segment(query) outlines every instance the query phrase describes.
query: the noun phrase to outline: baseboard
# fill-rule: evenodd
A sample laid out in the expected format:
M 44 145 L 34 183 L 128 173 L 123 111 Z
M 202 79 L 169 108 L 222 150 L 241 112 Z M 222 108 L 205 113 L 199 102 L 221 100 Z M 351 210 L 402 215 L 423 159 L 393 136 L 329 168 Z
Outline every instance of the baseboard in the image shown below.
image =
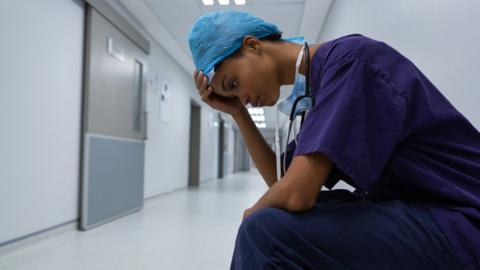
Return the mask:
M 0 257 L 7 255 L 31 245 L 49 238 L 68 232 L 76 231 L 78 230 L 79 218 L 74 220 L 70 221 L 48 228 L 20 237 L 0 243 Z

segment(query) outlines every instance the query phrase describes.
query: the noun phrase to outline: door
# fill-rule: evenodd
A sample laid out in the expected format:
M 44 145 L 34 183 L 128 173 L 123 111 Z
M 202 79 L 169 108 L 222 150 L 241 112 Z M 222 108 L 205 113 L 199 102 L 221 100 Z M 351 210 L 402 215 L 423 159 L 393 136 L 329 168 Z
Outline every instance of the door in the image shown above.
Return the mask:
M 249 155 L 244 141 L 239 131 L 235 130 L 235 134 L 234 159 L 234 172 L 242 172 L 249 171 L 250 167 L 249 162 Z
M 201 114 L 201 110 L 200 106 L 193 101 L 191 101 L 190 120 L 189 158 L 189 170 L 188 187 L 199 187 L 200 153 L 200 142 Z
M 91 6 L 87 8 L 87 17 L 86 66 L 85 69 L 83 117 L 82 211 L 81 216 L 81 228 L 85 230 L 140 209 L 143 207 L 144 178 L 144 141 L 146 137 L 145 86 L 144 79 L 146 56 L 131 40 Z
M 233 155 L 230 153 L 233 153 L 233 148 L 231 144 L 232 131 L 231 130 L 231 123 L 224 121 L 223 125 L 224 127 L 224 131 L 223 133 L 224 137 L 223 144 L 223 175 L 225 176 L 232 172 L 233 167 L 232 164 Z
M 224 143 L 225 145 L 224 138 L 224 121 L 220 114 L 218 114 L 218 125 L 219 123 L 218 130 L 218 154 L 217 152 L 218 159 L 217 174 L 217 178 L 223 178 L 224 176 Z

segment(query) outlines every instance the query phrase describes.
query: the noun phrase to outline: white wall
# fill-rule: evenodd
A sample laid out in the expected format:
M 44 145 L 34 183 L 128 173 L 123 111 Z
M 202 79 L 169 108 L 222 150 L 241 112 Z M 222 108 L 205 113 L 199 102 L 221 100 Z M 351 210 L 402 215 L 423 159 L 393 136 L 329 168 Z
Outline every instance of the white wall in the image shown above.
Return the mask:
M 0 43 L 0 122 L 2 126 L 0 137 L 0 244 L 7 241 L 78 218 L 79 192 L 79 165 L 82 65 L 84 10 L 82 6 L 73 1 L 57 0 L 31 1 L 0 1 L 0 31 L 2 39 Z
M 3 128 L 0 134 L 0 244 L 79 219 L 79 184 L 81 105 L 84 16 L 84 7 L 81 0 L 52 0 L 34 1 L 20 0 L 16 1 L 0 1 L 0 31 L 2 38 L 0 46 L 0 122 Z M 148 61 L 172 82 L 170 120 L 168 125 L 150 122 L 150 138 L 146 144 L 145 198 L 186 186 L 188 182 L 188 157 L 191 98 L 201 104 L 191 77 L 168 55 L 116 1 L 108 0 L 112 5 L 136 27 L 150 39 L 152 46 Z M 210 108 L 202 104 L 202 119 L 201 158 L 210 160 L 217 151 L 214 139 L 216 128 L 208 126 Z M 201 161 L 200 173 L 202 182 L 215 177 L 217 163 Z
M 190 103 L 192 99 L 201 106 L 200 177 L 201 183 L 216 177 L 217 163 L 214 158 L 217 154 L 218 128 L 209 125 L 210 113 L 217 113 L 201 101 L 194 84 L 192 74 L 187 74 L 151 36 L 137 20 L 116 0 L 106 0 L 113 7 L 139 31 L 151 41 L 151 52 L 148 57 L 149 65 L 164 77 L 171 81 L 171 85 L 169 109 L 169 124 L 160 123 L 155 120 L 155 115 L 158 110 L 158 102 L 149 101 L 150 119 L 148 127 L 149 131 L 149 138 L 146 143 L 145 186 L 145 198 L 152 197 L 159 194 L 187 186 L 188 182 L 189 155 Z M 156 98 L 152 93 L 148 93 L 147 98 Z
M 451 102 L 461 112 L 480 130 L 480 111 L 477 106 L 480 101 L 480 1 L 476 0 L 421 0 L 334 0 L 320 37 L 320 42 L 332 39 L 348 33 L 360 33 L 386 42 L 394 47 L 414 62 Z
M 233 173 L 234 171 L 235 141 L 235 132 L 238 132 L 234 126 L 236 124 L 232 123 L 231 123 L 226 124 L 228 131 L 226 138 L 228 146 L 227 153 L 227 158 L 226 163 L 228 164 L 227 167 L 227 174 Z
M 200 181 L 202 182 L 217 178 L 218 172 L 218 160 L 219 130 L 218 123 L 215 127 L 214 123 L 218 121 L 217 112 L 212 110 L 204 109 L 203 108 L 201 118 L 201 138 L 200 161 Z
M 145 172 L 145 198 L 151 197 L 164 192 L 174 190 L 186 186 L 188 182 L 188 166 L 190 115 L 190 96 L 188 92 L 190 85 L 186 86 L 187 80 L 185 72 L 172 61 L 156 44 L 152 44 L 152 52 L 149 57 L 149 61 L 155 63 L 165 63 L 160 66 L 168 66 L 169 70 L 161 69 L 156 70 L 171 80 L 171 92 L 169 97 L 168 112 L 169 120 L 166 124 L 159 121 L 159 96 L 148 92 L 147 97 L 147 109 L 149 110 L 148 129 L 148 140 L 146 141 Z

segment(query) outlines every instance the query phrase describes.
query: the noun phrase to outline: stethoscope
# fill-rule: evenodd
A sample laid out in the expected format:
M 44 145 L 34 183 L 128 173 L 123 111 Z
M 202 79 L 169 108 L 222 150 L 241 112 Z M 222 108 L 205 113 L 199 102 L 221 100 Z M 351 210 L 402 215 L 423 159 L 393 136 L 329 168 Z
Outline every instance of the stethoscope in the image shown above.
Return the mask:
M 309 47 L 307 42 L 305 42 L 304 47 L 304 54 L 303 56 L 305 60 L 306 69 L 305 82 L 305 94 L 297 97 L 293 103 L 292 108 L 290 112 L 289 119 L 289 125 L 285 147 L 285 153 L 283 156 L 283 175 L 287 174 L 286 173 L 286 154 L 290 136 L 292 128 L 295 118 L 299 115 L 301 115 L 300 131 L 302 127 L 306 116 L 308 111 L 315 106 L 315 98 L 311 95 L 310 82 L 310 56 Z M 312 104 L 308 107 L 300 108 L 297 112 L 296 107 L 301 101 L 307 101 L 307 104 Z M 295 142 L 297 142 L 296 134 L 294 136 Z M 299 63 L 296 64 L 299 65 Z

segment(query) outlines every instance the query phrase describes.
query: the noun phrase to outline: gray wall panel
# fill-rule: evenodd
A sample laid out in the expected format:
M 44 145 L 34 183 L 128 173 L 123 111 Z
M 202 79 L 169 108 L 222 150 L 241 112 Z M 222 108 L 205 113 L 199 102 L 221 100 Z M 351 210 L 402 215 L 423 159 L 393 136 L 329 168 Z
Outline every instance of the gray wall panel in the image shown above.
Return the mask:
M 143 184 L 144 170 L 144 141 L 126 140 L 88 134 L 86 138 L 88 147 L 87 160 L 88 172 L 86 173 L 85 186 L 86 191 L 84 203 L 85 214 L 82 220 L 82 228 L 86 229 L 130 212 L 139 209 L 143 206 L 143 194 L 144 188 Z

